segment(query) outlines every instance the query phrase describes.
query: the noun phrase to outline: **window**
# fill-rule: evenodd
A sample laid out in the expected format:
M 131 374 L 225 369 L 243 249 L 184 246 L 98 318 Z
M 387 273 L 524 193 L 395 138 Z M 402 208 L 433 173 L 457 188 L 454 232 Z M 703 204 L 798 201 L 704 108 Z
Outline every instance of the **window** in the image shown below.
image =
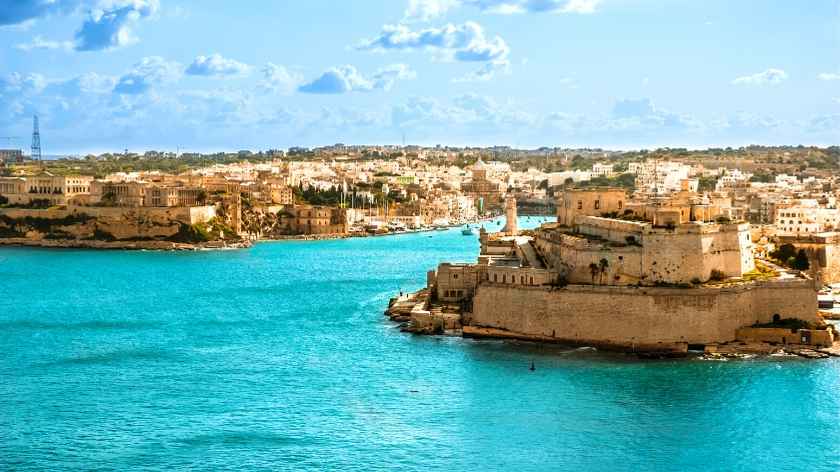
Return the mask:
M 458 274 L 453 274 L 453 279 L 458 279 Z
M 578 208 L 576 209 L 581 210 L 583 206 L 583 204 L 582 200 L 579 200 L 578 203 Z
M 598 200 L 597 199 L 594 203 L 594 209 L 596 209 L 596 210 L 600 208 L 600 201 Z
M 619 210 L 622 209 L 623 203 L 623 202 L 619 200 L 617 205 Z

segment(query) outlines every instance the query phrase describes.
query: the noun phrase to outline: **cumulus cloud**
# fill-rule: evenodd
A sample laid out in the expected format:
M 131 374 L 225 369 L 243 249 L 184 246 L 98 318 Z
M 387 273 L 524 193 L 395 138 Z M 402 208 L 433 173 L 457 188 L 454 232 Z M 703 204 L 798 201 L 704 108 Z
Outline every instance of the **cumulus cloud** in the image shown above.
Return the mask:
M 511 71 L 508 63 L 495 63 L 491 62 L 485 64 L 479 69 L 468 73 L 462 76 L 451 79 L 453 83 L 478 82 L 488 81 L 495 77 L 496 73 L 500 71 L 507 72 Z
M 611 129 L 658 128 L 674 128 L 681 129 L 702 127 L 701 123 L 689 116 L 671 112 L 655 106 L 651 99 L 647 98 L 625 99 L 619 100 L 613 105 L 611 120 L 605 125 Z
M 520 110 L 516 103 L 501 103 L 491 97 L 474 94 L 466 94 L 455 97 L 451 103 L 446 103 L 435 98 L 427 97 L 413 97 L 402 103 L 397 104 L 392 108 L 391 117 L 393 125 L 399 128 L 430 129 L 446 129 L 461 128 L 476 131 L 480 130 L 495 131 L 512 126 L 532 126 L 539 120 L 536 116 L 528 112 Z
M 406 80 L 416 78 L 416 73 L 404 64 L 395 64 L 380 69 L 369 78 L 365 77 L 353 65 L 348 65 L 331 68 L 313 81 L 301 85 L 298 89 L 302 93 L 325 94 L 340 94 L 355 91 L 369 92 L 375 90 L 390 90 L 397 80 Z
M 785 71 L 780 69 L 771 68 L 762 72 L 750 75 L 739 77 L 733 80 L 731 84 L 738 85 L 758 86 L 767 85 L 776 85 L 786 80 L 788 76 Z
M 267 63 L 262 70 L 263 76 L 263 80 L 260 81 L 259 86 L 263 91 L 286 95 L 290 94 L 296 90 L 299 85 L 303 82 L 303 78 L 301 74 L 290 70 L 283 66 L 271 63 Z
M 587 14 L 594 13 L 601 2 L 600 0 L 465 0 L 463 2 L 476 6 L 481 10 L 485 12 L 499 14 L 538 13 L 568 13 Z
M 212 54 L 209 56 L 197 56 L 187 69 L 186 73 L 190 75 L 214 77 L 221 77 L 244 76 L 250 72 L 250 66 L 232 59 L 225 58 L 218 54 Z
M 0 78 L 0 89 L 5 93 L 13 93 L 29 95 L 39 93 L 45 89 L 48 83 L 47 79 L 43 75 L 35 73 L 23 74 L 15 72 L 10 74 L 4 78 Z
M 357 45 L 357 49 L 375 51 L 402 50 L 413 50 L 417 49 L 437 51 L 443 52 L 452 59 L 473 62 L 506 62 L 510 51 L 505 41 L 499 35 L 492 38 L 486 37 L 482 27 L 476 22 L 466 22 L 460 25 L 448 24 L 438 28 L 429 28 L 413 31 L 407 26 L 402 24 L 392 25 L 385 25 L 379 35 L 371 39 L 365 40 Z
M 430 21 L 443 16 L 451 10 L 461 5 L 461 0 L 409 0 L 409 4 L 404 17 L 404 21 Z
M 509 59 L 510 49 L 504 39 L 497 35 L 491 38 L 485 35 L 483 28 L 477 23 L 469 21 L 462 24 L 448 24 L 441 27 L 433 27 L 415 30 L 404 24 L 385 25 L 378 36 L 361 42 L 355 47 L 359 50 L 382 52 L 394 50 L 402 51 L 421 50 L 433 53 L 448 61 L 481 62 L 489 64 L 474 72 L 456 80 L 465 81 L 490 80 L 498 69 L 509 70 Z
M 75 49 L 79 51 L 94 51 L 111 49 L 128 45 L 137 41 L 131 30 L 132 26 L 139 20 L 153 15 L 159 10 L 159 0 L 103 0 L 93 9 L 89 13 L 88 17 L 76 33 L 76 42 Z
M 115 93 L 123 95 L 133 95 L 144 94 L 159 85 L 175 82 L 182 76 L 183 67 L 179 63 L 166 60 L 158 56 L 145 57 L 133 67 L 131 71 L 120 77 L 113 89 Z
M 840 73 L 821 73 L 817 76 L 819 80 L 828 81 L 833 81 L 840 80 Z
M 35 36 L 29 43 L 20 43 L 15 46 L 16 49 L 28 52 L 34 50 L 64 50 L 68 51 L 73 49 L 73 43 L 69 41 L 57 41 L 47 40 L 40 36 Z
M 595 12 L 602 0 L 410 0 L 403 20 L 408 22 L 417 21 L 430 21 L 443 16 L 450 11 L 465 5 L 477 7 L 481 12 L 505 15 L 527 13 L 561 13 L 590 14 Z

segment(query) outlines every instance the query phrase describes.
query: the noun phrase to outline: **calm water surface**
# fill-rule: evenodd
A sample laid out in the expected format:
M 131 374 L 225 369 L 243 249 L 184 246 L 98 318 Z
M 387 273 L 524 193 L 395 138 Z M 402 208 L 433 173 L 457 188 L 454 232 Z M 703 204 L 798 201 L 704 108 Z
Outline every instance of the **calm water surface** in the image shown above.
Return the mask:
M 479 244 L 455 231 L 338 241 L 265 243 L 244 251 L 186 253 L 0 249 L 0 470 L 250 469 L 255 470 L 609 470 L 613 471 L 678 470 L 761 471 L 784 470 L 840 471 L 840 361 L 816 361 L 763 359 L 739 362 L 639 361 L 620 355 L 533 345 L 405 335 L 381 316 L 391 294 L 424 286 L 425 272 L 440 261 L 473 261 Z M 538 370 L 527 371 L 532 359 Z

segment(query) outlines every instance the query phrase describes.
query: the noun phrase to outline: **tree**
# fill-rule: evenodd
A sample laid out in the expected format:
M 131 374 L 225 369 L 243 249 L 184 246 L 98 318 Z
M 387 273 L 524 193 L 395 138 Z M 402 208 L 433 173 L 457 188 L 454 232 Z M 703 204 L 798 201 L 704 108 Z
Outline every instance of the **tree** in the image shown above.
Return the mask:
M 599 273 L 600 270 L 599 265 L 593 262 L 589 264 L 589 267 L 593 286 L 595 283 L 595 278 Z
M 783 244 L 774 251 L 770 253 L 771 257 L 781 262 L 786 264 L 791 258 L 795 258 L 797 254 L 795 246 L 791 244 Z
M 793 268 L 801 271 L 805 271 L 809 269 L 810 265 L 808 257 L 804 249 L 800 249 L 797 254 L 793 259 L 791 266 Z
M 599 262 L 599 281 L 602 285 L 603 283 L 603 277 L 606 273 L 609 266 L 608 260 L 606 258 L 602 258 Z

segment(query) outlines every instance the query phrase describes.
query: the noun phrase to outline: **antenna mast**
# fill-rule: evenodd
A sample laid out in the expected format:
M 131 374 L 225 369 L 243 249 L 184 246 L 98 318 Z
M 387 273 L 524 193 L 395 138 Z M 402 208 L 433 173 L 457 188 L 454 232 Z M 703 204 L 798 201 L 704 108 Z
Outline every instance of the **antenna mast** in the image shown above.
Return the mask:
M 42 161 L 41 147 L 38 116 L 34 114 L 33 119 L 33 128 L 31 150 L 31 158 L 40 162 Z

